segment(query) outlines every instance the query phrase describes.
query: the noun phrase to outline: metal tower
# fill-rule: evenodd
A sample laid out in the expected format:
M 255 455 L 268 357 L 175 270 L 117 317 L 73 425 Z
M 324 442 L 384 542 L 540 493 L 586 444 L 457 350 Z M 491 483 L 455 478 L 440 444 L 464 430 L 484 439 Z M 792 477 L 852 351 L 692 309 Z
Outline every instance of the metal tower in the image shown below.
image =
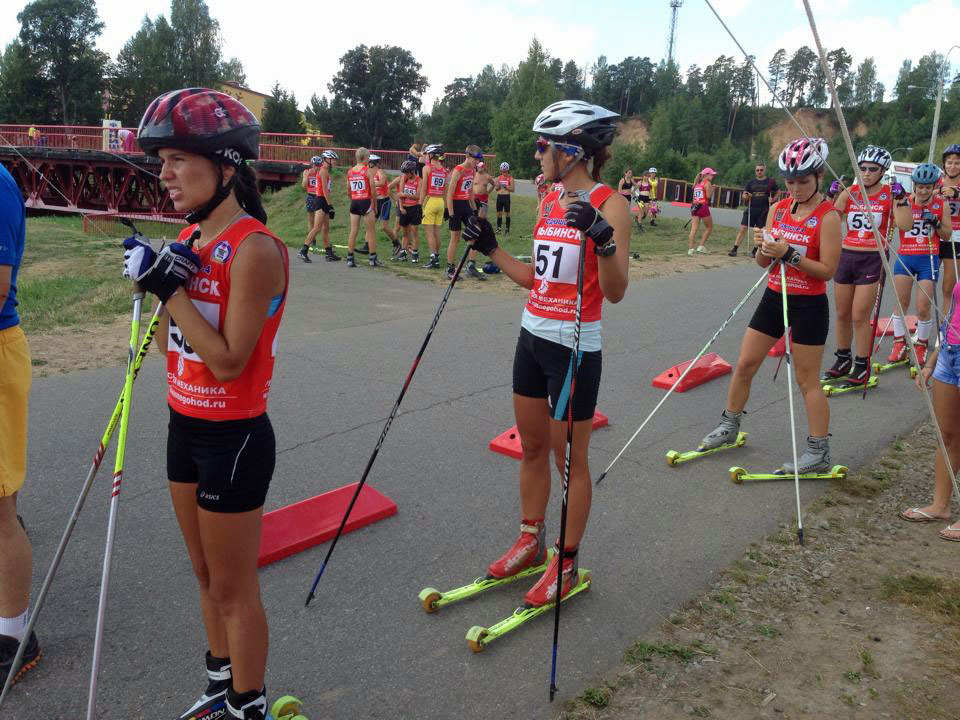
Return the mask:
M 671 13 L 670 32 L 669 39 L 668 56 L 667 60 L 669 65 L 674 59 L 674 53 L 676 29 L 678 13 L 678 9 L 683 5 L 683 0 L 670 0 Z

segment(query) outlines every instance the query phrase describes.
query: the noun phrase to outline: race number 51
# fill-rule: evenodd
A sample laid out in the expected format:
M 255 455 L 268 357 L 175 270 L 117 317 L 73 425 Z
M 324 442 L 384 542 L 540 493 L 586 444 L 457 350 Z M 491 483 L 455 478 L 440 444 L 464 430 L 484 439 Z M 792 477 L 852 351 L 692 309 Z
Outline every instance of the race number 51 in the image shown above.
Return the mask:
M 576 284 L 580 250 L 580 244 L 558 242 L 547 240 L 537 240 L 535 244 L 535 276 L 539 279 L 545 279 L 550 282 Z

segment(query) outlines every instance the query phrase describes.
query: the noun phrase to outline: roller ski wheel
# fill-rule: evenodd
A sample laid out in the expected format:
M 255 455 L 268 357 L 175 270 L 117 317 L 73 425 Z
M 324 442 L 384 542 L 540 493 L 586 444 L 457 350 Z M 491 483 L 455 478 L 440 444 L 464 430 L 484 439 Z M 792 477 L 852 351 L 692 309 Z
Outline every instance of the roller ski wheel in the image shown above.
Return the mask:
M 788 480 L 793 478 L 794 474 L 781 468 L 771 473 L 750 473 L 741 467 L 730 467 L 729 472 L 731 481 L 736 484 L 741 484 L 748 481 Z M 815 480 L 832 479 L 845 480 L 849 472 L 847 467 L 840 465 L 833 465 L 829 471 L 816 473 L 802 473 L 798 476 L 800 480 Z
M 302 702 L 293 696 L 287 695 L 279 698 L 272 704 L 269 718 L 273 720 L 308 720 L 301 712 L 303 707 Z
M 739 432 L 735 442 L 724 444 L 708 450 L 695 450 L 683 452 L 679 452 L 671 450 L 666 453 L 666 459 L 667 465 L 672 467 L 693 460 L 721 451 L 741 447 L 745 444 L 748 434 L 745 432 Z
M 877 363 L 873 363 L 872 370 L 874 374 L 879 374 L 901 366 L 906 366 L 909 362 L 909 358 L 905 358 L 895 362 Z
M 915 366 L 911 366 L 909 371 L 911 379 L 915 379 L 918 375 L 918 371 L 916 367 Z
M 869 389 L 875 388 L 878 383 L 878 377 L 872 376 L 865 385 L 861 383 L 847 382 L 840 383 L 836 385 L 823 385 L 823 391 L 826 397 L 830 397 L 835 395 L 859 391 L 863 391 L 865 386 Z
M 492 642 L 515 630 L 535 618 L 553 609 L 557 603 L 553 602 L 540 606 L 531 608 L 519 607 L 508 617 L 489 627 L 474 626 L 469 629 L 466 635 L 468 647 L 475 653 L 483 652 Z M 565 603 L 580 593 L 589 591 L 592 585 L 592 577 L 589 570 L 579 569 L 577 582 L 560 601 Z
M 547 553 L 545 561 L 527 568 L 514 575 L 504 578 L 493 578 L 486 576 L 479 577 L 470 584 L 444 592 L 431 587 L 424 588 L 419 594 L 419 601 L 423 610 L 428 614 L 432 614 L 447 606 L 475 596 L 492 589 L 506 585 L 525 577 L 544 572 L 554 552 L 551 548 Z

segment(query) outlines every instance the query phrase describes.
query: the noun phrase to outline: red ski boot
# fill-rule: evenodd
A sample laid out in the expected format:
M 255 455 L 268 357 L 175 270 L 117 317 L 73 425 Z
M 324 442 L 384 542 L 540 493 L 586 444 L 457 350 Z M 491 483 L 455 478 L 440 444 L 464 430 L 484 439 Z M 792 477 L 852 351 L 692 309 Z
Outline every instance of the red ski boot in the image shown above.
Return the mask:
M 916 340 L 914 344 L 914 348 L 917 356 L 917 360 L 919 368 L 923 368 L 925 363 L 928 347 L 928 340 Z
M 521 525 L 521 534 L 512 547 L 500 558 L 488 567 L 488 578 L 495 579 L 501 579 L 515 575 L 528 567 L 542 563 L 545 558 L 545 532 L 543 519 L 531 522 L 524 520 Z
M 894 342 L 893 347 L 887 359 L 888 364 L 902 361 L 906 356 L 906 352 L 907 346 L 903 336 L 894 337 Z
M 554 602 L 556 596 L 557 582 L 558 559 L 559 553 L 555 553 L 540 579 L 525 595 L 524 600 L 526 608 L 536 608 Z M 578 577 L 577 549 L 568 549 L 563 551 L 563 570 L 561 598 L 565 597 L 576 584 Z

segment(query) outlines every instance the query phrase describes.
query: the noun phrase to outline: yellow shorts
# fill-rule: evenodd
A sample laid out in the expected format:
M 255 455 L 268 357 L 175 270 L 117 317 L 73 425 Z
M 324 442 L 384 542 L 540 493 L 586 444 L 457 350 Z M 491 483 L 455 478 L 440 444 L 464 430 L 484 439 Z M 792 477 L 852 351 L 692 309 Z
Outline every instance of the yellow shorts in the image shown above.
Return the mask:
M 422 225 L 434 225 L 438 226 L 442 225 L 445 206 L 445 202 L 443 198 L 436 196 L 428 196 L 423 209 L 423 214 Z
M 28 397 L 31 384 L 31 359 L 27 340 L 20 326 L 0 330 L 0 497 L 14 494 L 24 485 L 27 454 L 27 435 Z

